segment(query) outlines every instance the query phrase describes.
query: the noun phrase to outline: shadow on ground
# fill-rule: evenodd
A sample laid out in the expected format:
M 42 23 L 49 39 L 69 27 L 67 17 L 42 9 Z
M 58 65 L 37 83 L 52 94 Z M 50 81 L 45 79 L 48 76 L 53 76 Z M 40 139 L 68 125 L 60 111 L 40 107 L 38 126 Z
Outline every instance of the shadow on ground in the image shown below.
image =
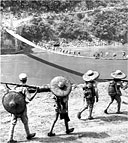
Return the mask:
M 109 137 L 109 135 L 107 133 L 103 132 L 98 133 L 94 132 L 79 132 L 77 133 L 73 133 L 69 135 L 63 134 L 57 134 L 56 136 L 52 137 L 38 137 L 34 139 L 33 140 L 33 141 L 40 142 L 50 142 L 55 143 L 59 142 L 60 143 L 67 142 L 67 143 L 72 141 L 76 143 L 81 143 L 83 142 L 76 140 L 84 137 L 85 138 L 92 138 L 103 139 Z M 23 142 L 28 142 L 26 141 L 20 141 Z
M 100 116 L 96 117 L 92 120 L 88 120 L 87 118 L 85 119 L 80 119 L 83 121 L 96 121 L 94 120 L 99 119 L 105 122 L 109 122 L 120 121 L 128 121 L 128 116 L 124 116 L 127 115 L 128 115 L 128 112 L 126 111 L 122 112 L 120 114 L 112 113 L 106 114 L 109 116 Z

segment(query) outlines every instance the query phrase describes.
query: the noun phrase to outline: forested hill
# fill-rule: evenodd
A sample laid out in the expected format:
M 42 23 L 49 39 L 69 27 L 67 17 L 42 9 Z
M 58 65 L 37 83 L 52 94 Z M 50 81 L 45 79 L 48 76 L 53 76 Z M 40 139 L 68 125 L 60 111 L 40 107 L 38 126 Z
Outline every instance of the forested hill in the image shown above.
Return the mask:
M 14 17 L 18 19 L 22 19 L 32 15 L 33 17 L 30 22 L 31 23 L 24 24 L 20 27 L 21 31 L 21 35 L 29 40 L 33 41 L 37 43 L 40 41 L 61 41 L 62 39 L 68 41 L 76 40 L 80 40 L 93 41 L 94 39 L 105 40 L 110 42 L 113 41 L 122 42 L 122 44 L 128 43 L 128 0 L 35 0 L 33 1 L 29 0 L 23 1 L 25 0 L 1 0 L 1 8 L 3 19 L 9 14 L 11 13 Z

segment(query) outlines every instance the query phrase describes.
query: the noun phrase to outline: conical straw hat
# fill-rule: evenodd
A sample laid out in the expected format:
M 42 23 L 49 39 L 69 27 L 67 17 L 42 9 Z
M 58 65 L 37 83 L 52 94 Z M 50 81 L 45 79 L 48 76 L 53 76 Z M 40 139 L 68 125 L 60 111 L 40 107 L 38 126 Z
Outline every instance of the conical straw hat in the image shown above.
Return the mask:
M 56 76 L 58 77 L 53 78 L 50 83 L 50 88 L 52 92 L 55 96 L 57 96 L 61 97 L 69 95 L 71 91 L 71 84 L 69 80 L 64 77 L 60 76 Z
M 86 81 L 92 81 L 99 77 L 100 74 L 96 71 L 88 70 L 83 76 L 83 80 Z
M 116 79 L 122 79 L 126 78 L 126 75 L 120 70 L 116 70 L 116 71 L 111 73 L 111 76 Z

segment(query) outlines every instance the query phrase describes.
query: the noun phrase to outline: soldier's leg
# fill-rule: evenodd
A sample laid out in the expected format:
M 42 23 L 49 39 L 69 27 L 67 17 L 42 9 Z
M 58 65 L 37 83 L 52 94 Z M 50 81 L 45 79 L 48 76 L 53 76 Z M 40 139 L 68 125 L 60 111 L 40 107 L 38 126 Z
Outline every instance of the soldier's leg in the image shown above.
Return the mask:
M 120 95 L 117 95 L 115 98 L 115 99 L 117 102 L 117 113 L 120 113 L 121 103 L 121 99 Z
M 69 130 L 68 120 L 64 119 L 66 130 L 66 134 L 69 134 L 74 131 L 74 128 L 70 128 Z
M 27 109 L 27 107 L 21 116 L 21 120 L 24 125 L 25 130 L 27 135 L 27 139 L 29 140 L 33 138 L 36 134 L 37 133 L 30 133 L 28 122 Z
M 108 105 L 107 107 L 104 111 L 104 113 L 108 114 L 108 112 L 107 111 L 110 106 L 113 102 L 115 98 L 113 97 L 111 97 L 111 101 Z
M 86 110 L 87 108 L 88 110 L 88 102 L 86 100 L 86 103 L 80 110 L 77 115 L 78 119 L 82 118 L 81 117 L 82 112 Z
M 12 142 L 16 142 L 18 141 L 13 140 L 14 129 L 17 122 L 17 117 L 16 116 L 12 114 L 11 117 L 11 125 L 9 133 L 8 143 Z
M 55 125 L 56 121 L 57 122 L 59 115 L 59 113 L 57 111 L 55 115 L 55 120 L 54 120 L 52 125 L 48 134 L 48 136 L 55 136 L 55 133 L 53 133 L 53 129 Z
M 90 120 L 93 119 L 92 114 L 93 109 L 93 105 L 90 105 L 89 108 L 89 115 L 88 119 Z

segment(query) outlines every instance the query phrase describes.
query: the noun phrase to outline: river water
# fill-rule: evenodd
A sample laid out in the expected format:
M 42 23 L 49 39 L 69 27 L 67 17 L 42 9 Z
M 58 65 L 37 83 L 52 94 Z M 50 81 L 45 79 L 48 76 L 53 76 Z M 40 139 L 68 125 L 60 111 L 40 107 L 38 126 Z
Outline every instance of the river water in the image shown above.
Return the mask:
M 52 78 L 59 75 L 64 76 L 71 80 L 71 82 L 76 83 L 83 83 L 82 77 L 83 73 L 90 69 L 99 71 L 100 73 L 100 78 L 111 78 L 110 75 L 111 72 L 117 70 L 115 69 L 119 69 L 121 70 L 126 74 L 128 75 L 128 60 L 108 60 L 94 59 L 90 59 L 86 58 L 69 56 L 56 54 L 55 53 L 41 52 L 43 53 L 29 54 L 25 54 L 5 55 L 1 55 L 1 81 L 4 82 L 14 82 L 19 83 L 18 76 L 19 74 L 23 72 L 27 73 L 28 77 L 28 84 L 36 85 L 40 85 L 45 84 L 50 82 Z

